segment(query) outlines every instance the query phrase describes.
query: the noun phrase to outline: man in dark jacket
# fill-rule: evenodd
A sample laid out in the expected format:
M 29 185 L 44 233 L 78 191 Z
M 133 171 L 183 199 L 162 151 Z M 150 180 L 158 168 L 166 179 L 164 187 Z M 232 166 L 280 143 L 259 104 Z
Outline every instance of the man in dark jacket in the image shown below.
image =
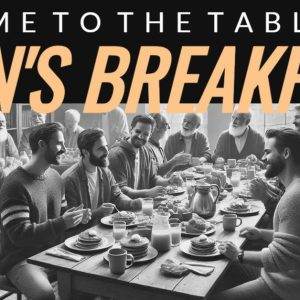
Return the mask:
M 225 159 L 244 159 L 251 155 L 251 156 L 255 155 L 257 159 L 261 159 L 264 153 L 264 138 L 256 131 L 250 127 L 251 113 L 240 113 L 235 109 L 232 115 L 232 120 L 229 126 L 229 129 L 221 133 L 221 134 L 218 140 L 216 148 L 214 152 L 214 159 L 221 157 Z
M 92 222 L 104 216 L 107 209 L 101 204 L 108 202 L 113 203 L 121 210 L 137 210 L 141 209 L 141 199 L 131 199 L 122 193 L 115 180 L 110 170 L 107 168 L 108 164 L 108 147 L 104 133 L 101 129 L 87 129 L 79 134 L 77 144 L 81 154 L 82 158 L 79 162 L 72 166 L 63 173 L 62 176 L 65 186 L 65 196 L 69 207 L 77 206 L 83 204 L 84 208 L 90 208 L 92 211 Z
M 145 145 L 148 141 L 155 123 L 154 119 L 149 114 L 144 114 L 135 116 L 131 124 L 131 128 L 130 137 L 114 144 L 111 149 L 109 154 L 110 168 L 116 180 L 122 188 L 123 192 L 132 198 L 145 197 L 155 197 L 165 193 L 165 186 L 175 183 L 182 184 L 182 178 L 174 173 L 170 178 L 163 178 L 157 175 L 155 167 L 151 156 Z

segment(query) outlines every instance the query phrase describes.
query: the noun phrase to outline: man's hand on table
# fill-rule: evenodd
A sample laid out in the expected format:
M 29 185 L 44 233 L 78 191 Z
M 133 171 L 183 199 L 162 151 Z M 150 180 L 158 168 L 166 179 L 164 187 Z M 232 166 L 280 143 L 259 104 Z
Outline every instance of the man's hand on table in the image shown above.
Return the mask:
M 239 251 L 238 247 L 233 244 L 232 242 L 228 241 L 224 241 L 219 245 L 219 249 L 220 253 L 227 257 L 228 259 L 232 261 L 236 261 L 238 259 L 238 255 L 240 251 Z
M 147 195 L 145 196 L 149 197 L 154 198 L 158 196 L 162 196 L 166 194 L 166 188 L 162 186 L 156 186 L 152 188 L 147 191 Z
M 240 236 L 243 237 L 244 237 L 250 240 L 257 240 L 262 238 L 261 232 L 260 229 L 259 229 L 255 227 L 245 227 L 240 230 Z
M 190 164 L 191 160 L 191 154 L 180 152 L 181 153 L 177 153 L 171 160 L 172 162 L 175 166 L 180 165 L 186 165 Z

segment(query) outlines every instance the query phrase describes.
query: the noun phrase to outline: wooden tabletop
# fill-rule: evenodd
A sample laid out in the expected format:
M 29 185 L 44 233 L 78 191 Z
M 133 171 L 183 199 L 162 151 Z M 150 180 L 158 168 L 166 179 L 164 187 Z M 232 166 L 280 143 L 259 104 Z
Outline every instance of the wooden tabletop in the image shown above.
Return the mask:
M 204 262 L 215 267 L 215 271 L 208 277 L 196 275 L 192 273 L 180 278 L 167 277 L 160 272 L 160 265 L 168 258 L 175 258 L 181 261 L 193 260 L 194 259 L 182 255 L 178 246 L 165 253 L 159 254 L 155 261 L 144 264 L 137 264 L 130 268 L 122 275 L 117 275 L 111 274 L 108 263 L 103 260 L 104 252 L 93 255 L 85 255 L 85 259 L 80 262 L 74 262 L 61 258 L 52 257 L 42 252 L 28 259 L 29 262 L 43 267 L 55 269 L 58 273 L 58 277 L 59 291 L 62 299 L 71 299 L 71 292 L 75 290 L 105 296 L 114 296 L 115 298 L 130 299 L 150 299 L 155 297 L 155 300 L 162 299 L 194 299 L 205 298 L 212 290 L 217 281 L 220 280 L 224 272 L 229 265 L 229 261 L 224 257 Z M 222 223 L 216 225 L 216 232 L 212 237 L 221 241 L 229 240 L 241 247 L 246 240 L 238 236 L 239 228 L 234 232 L 223 232 Z M 262 202 L 258 202 L 254 203 L 262 208 L 258 215 L 243 217 L 243 223 L 241 227 L 246 226 L 255 226 L 259 221 L 265 212 Z M 93 228 L 103 235 L 112 235 L 112 229 L 99 225 Z M 219 207 L 228 203 L 229 199 L 225 199 L 219 205 Z M 215 218 L 219 218 L 222 216 L 217 212 Z

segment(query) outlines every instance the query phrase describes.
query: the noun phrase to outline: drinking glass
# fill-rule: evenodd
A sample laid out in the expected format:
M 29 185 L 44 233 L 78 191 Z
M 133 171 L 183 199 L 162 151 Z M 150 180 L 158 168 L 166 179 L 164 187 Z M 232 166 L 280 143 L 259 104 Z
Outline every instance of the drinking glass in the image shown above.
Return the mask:
M 170 224 L 171 240 L 171 245 L 172 247 L 177 246 L 180 244 L 181 240 L 181 224 L 179 223 L 172 223 Z
M 142 213 L 145 215 L 152 216 L 153 212 L 153 198 L 145 198 L 143 199 L 142 200 Z
M 241 177 L 241 173 L 237 171 L 233 171 L 235 172 L 232 172 L 231 181 L 232 186 L 234 187 L 238 187 L 240 183 Z
M 117 243 L 123 238 L 126 237 L 127 233 L 126 228 L 126 223 L 123 221 L 117 221 L 113 222 L 113 236 L 115 240 L 116 244 Z

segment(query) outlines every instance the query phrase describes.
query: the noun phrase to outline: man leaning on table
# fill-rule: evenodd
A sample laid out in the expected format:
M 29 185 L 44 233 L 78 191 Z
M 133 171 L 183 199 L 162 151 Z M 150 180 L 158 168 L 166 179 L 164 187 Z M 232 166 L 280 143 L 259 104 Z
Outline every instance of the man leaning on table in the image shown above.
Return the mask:
M 83 204 L 84 208 L 90 208 L 92 211 L 92 221 L 104 216 L 107 210 L 102 205 L 103 203 L 108 202 L 114 203 L 119 210 L 137 210 L 141 209 L 141 199 L 132 199 L 122 193 L 115 180 L 110 170 L 107 168 L 109 164 L 108 158 L 108 146 L 103 130 L 95 128 L 96 129 L 87 129 L 79 134 L 77 144 L 81 154 L 81 160 L 77 163 L 65 171 L 62 175 L 65 186 L 65 196 L 69 207 L 77 206 Z
M 183 166 L 189 164 L 191 160 L 191 155 L 187 153 L 178 153 L 169 160 L 167 160 L 164 150 L 161 146 L 160 142 L 166 135 L 167 131 L 170 127 L 167 117 L 161 113 L 154 113 L 150 116 L 155 120 L 155 126 L 150 137 L 148 142 L 146 145 L 151 155 L 155 165 L 157 169 L 157 173 L 162 176 L 167 174 L 172 171 L 175 167 L 179 166 Z
M 248 251 L 242 252 L 231 242 L 224 242 L 219 246 L 220 252 L 233 261 L 239 261 L 243 264 L 248 264 L 261 269 L 260 277 L 247 282 L 241 285 L 222 292 L 212 299 L 241 299 L 245 300 L 250 299 L 275 299 L 294 300 L 299 299 L 300 291 L 300 183 L 300 133 L 292 129 L 286 128 L 284 129 L 272 129 L 266 132 L 267 142 L 264 156 L 267 166 L 265 174 L 267 178 L 272 178 L 278 176 L 286 189 L 276 208 L 273 220 L 273 230 L 268 230 L 246 227 L 241 230 L 240 235 L 249 239 L 255 240 L 262 239 L 269 243 L 268 248 L 263 248 L 260 252 Z
M 165 148 L 165 152 L 167 160 L 170 160 L 174 157 L 180 153 L 186 153 L 191 155 L 191 159 L 189 163 L 184 166 L 177 167 L 176 169 L 185 169 L 192 166 L 196 166 L 211 160 L 210 148 L 208 140 L 206 136 L 202 133 L 199 130 L 201 123 L 201 115 L 194 113 L 185 114 L 182 122 L 182 126 L 181 130 L 174 134 L 169 136 L 166 143 Z
M 122 188 L 123 192 L 132 198 L 145 197 L 154 197 L 159 196 L 165 193 L 165 186 L 175 183 L 177 184 L 181 184 L 182 180 L 180 176 L 173 174 L 168 178 L 163 178 L 156 174 L 156 170 L 151 156 L 145 145 L 148 141 L 153 129 L 155 125 L 154 119 L 148 114 L 142 114 L 134 116 L 131 125 L 130 137 L 114 144 L 111 149 L 109 154 L 110 168 L 116 180 Z
M 29 136 L 29 141 L 32 152 L 32 157 L 28 163 L 10 173 L 6 179 L 0 191 L 1 213 L 0 235 L 1 239 L 0 270 L 1 274 L 5 274 L 10 281 L 29 299 L 55 299 L 54 292 L 47 276 L 49 274 L 47 270 L 27 263 L 26 259 L 60 242 L 63 234 L 67 229 L 77 226 L 83 219 L 83 210 L 72 209 L 65 211 L 66 204 L 63 200 L 64 189 L 62 180 L 58 173 L 49 166 L 53 164 L 58 164 L 60 155 L 65 152 L 64 139 L 61 127 L 56 122 L 36 126 Z

